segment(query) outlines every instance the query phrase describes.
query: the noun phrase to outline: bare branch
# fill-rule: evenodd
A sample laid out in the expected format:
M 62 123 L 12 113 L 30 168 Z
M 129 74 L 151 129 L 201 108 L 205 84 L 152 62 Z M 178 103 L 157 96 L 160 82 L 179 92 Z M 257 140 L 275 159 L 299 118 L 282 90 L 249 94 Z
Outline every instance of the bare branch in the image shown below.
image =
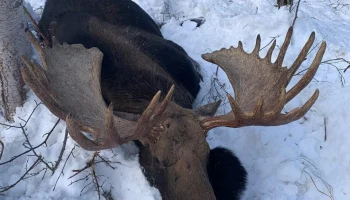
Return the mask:
M 31 147 L 27 150 L 11 158 L 10 160 L 0 163 L 0 166 L 11 162 L 24 155 L 32 151 L 34 151 L 38 148 L 45 144 L 46 144 L 47 141 L 55 128 L 58 125 L 59 119 L 54 126 L 50 131 L 51 132 L 45 133 L 46 137 L 44 141 L 38 145 L 33 147 L 30 143 L 29 140 L 26 141 Z M 21 125 L 17 127 L 16 126 L 12 126 L 12 128 L 19 128 L 21 129 L 24 134 L 27 140 L 27 134 L 24 133 L 26 132 L 23 132 L 26 124 L 25 125 Z M 28 120 L 27 123 L 29 120 L 28 118 Z
M 93 156 L 87 163 L 83 168 L 77 170 L 73 170 L 74 174 L 67 179 L 70 179 L 74 177 L 83 172 L 86 172 L 87 168 L 91 170 L 87 175 L 72 182 L 69 185 L 82 181 L 88 181 L 90 176 L 92 177 L 92 178 L 91 182 L 87 184 L 82 188 L 81 193 L 82 195 L 82 193 L 86 187 L 92 184 L 93 184 L 95 188 L 97 193 L 98 193 L 99 199 L 101 199 L 101 190 L 102 186 L 99 181 L 98 179 L 98 175 L 96 175 L 95 168 L 96 164 L 101 163 L 105 163 L 105 164 L 113 169 L 116 169 L 110 164 L 111 163 L 100 156 L 98 151 L 94 152 Z M 96 161 L 96 159 L 97 157 L 101 159 L 103 161 Z
M 73 151 L 75 150 L 76 146 L 76 144 L 71 150 L 69 154 L 66 159 L 61 171 L 60 174 L 57 179 L 54 186 L 53 191 L 55 190 L 57 184 L 59 179 L 60 179 L 61 175 L 63 175 L 63 172 L 68 161 L 71 155 L 73 155 Z
M 16 182 L 11 185 L 3 187 L 0 187 L 0 193 L 1 193 L 5 192 L 14 187 L 25 178 L 28 173 L 33 169 L 34 169 L 35 165 L 36 167 L 38 163 L 39 164 L 41 160 L 41 158 L 37 158 L 37 159 L 26 171 Z
M 65 149 L 68 137 L 68 133 L 67 129 L 66 129 L 64 138 L 62 147 L 60 153 L 56 162 L 55 161 L 55 166 L 52 167 L 52 174 L 54 174 L 60 163 L 62 159 L 64 151 L 65 151 Z
M 346 83 L 345 76 L 344 78 L 343 73 L 345 73 L 350 66 L 350 61 L 347 60 L 343 58 L 335 58 L 333 59 L 326 60 L 320 63 L 322 64 L 326 64 L 331 66 L 335 68 L 337 71 L 341 79 L 341 84 L 343 87 Z M 335 64 L 339 64 L 340 63 L 346 63 L 347 66 L 344 68 L 340 68 Z
M 299 7 L 301 0 L 298 0 L 297 6 L 296 9 L 295 16 L 293 20 L 293 22 L 291 26 L 294 27 L 296 20 L 298 16 Z
M 87 169 L 94 165 L 95 159 L 95 158 L 98 154 L 98 151 L 94 152 L 92 159 L 88 162 L 87 162 L 86 166 L 80 169 L 76 170 L 71 170 L 76 173 L 73 174 L 73 175 L 68 178 L 69 179 L 73 178 L 74 177 Z

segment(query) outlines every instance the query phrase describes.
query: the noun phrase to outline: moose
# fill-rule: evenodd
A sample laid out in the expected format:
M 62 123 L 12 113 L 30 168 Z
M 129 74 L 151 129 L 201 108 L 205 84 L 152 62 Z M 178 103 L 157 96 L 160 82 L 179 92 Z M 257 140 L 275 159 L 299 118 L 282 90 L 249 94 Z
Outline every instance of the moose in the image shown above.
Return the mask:
M 23 79 L 53 114 L 65 121 L 71 138 L 85 150 L 95 151 L 113 148 L 133 140 L 139 148 L 139 161 L 149 182 L 160 190 L 163 200 L 214 200 L 239 199 L 246 186 L 247 173 L 237 157 L 230 150 L 219 147 L 211 150 L 206 141 L 207 131 L 220 126 L 235 128 L 255 125 L 264 126 L 276 126 L 286 124 L 299 119 L 306 114 L 318 97 L 319 93 L 317 89 L 304 105 L 287 113 L 281 113 L 282 108 L 311 82 L 320 64 L 327 45 L 323 42 L 308 70 L 298 83 L 287 92 L 286 87 L 304 60 L 315 39 L 313 32 L 291 67 L 283 67 L 282 63 L 292 37 L 293 28 L 289 28 L 275 63 L 270 60 L 276 44 L 275 40 L 264 58 L 259 57 L 261 38 L 257 36 L 254 50 L 250 53 L 245 52 L 241 42 L 236 46 L 201 55 L 203 59 L 217 65 L 225 71 L 234 89 L 234 97 L 228 94 L 229 102 L 233 111 L 223 115 L 215 116 L 216 111 L 221 102 L 214 102 L 192 110 L 192 104 L 200 89 L 201 76 L 199 64 L 187 55 L 185 50 L 174 42 L 164 39 L 157 25 L 147 13 L 130 0 L 47 0 L 39 25 L 42 42 L 46 37 L 47 42 L 43 45 L 28 31 L 28 35 L 41 60 L 41 65 L 23 56 L 26 67 L 21 69 Z

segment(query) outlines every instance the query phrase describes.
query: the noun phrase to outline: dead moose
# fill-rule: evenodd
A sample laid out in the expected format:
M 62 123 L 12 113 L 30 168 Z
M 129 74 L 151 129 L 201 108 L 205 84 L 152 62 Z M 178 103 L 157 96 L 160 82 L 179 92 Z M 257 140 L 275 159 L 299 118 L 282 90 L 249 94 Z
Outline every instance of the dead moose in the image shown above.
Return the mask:
M 304 105 L 285 114 L 280 113 L 284 106 L 309 84 L 318 69 L 327 45 L 323 42 L 312 64 L 302 79 L 287 92 L 286 87 L 305 58 L 315 39 L 313 32 L 290 69 L 281 66 L 292 36 L 292 28 L 289 29 L 276 61 L 272 64 L 271 57 L 277 42 L 275 40 L 264 58 L 259 57 L 261 39 L 258 34 L 253 52 L 245 53 L 241 42 L 235 47 L 223 49 L 202 55 L 203 59 L 218 65 L 225 71 L 234 89 L 235 97 L 228 95 L 232 111 L 222 116 L 213 116 L 219 104 L 215 102 L 193 110 L 192 104 L 200 88 L 201 76 L 198 71 L 199 65 L 188 56 L 184 49 L 171 41 L 164 39 L 155 22 L 136 4 L 130 0 L 47 0 L 39 26 L 43 36 L 49 39 L 46 46 L 42 47 L 28 31 L 28 34 L 41 59 L 42 66 L 23 57 L 27 66 L 21 70 L 24 80 L 49 109 L 53 113 L 61 119 L 65 120 L 70 136 L 84 149 L 94 151 L 113 148 L 133 140 L 140 148 L 140 162 L 150 183 L 159 189 L 164 200 L 187 200 L 239 199 L 246 183 L 246 171 L 232 152 L 223 148 L 210 149 L 206 141 L 207 132 L 213 128 L 222 126 L 235 128 L 245 126 L 278 126 L 297 120 L 306 114 L 318 97 L 318 89 Z M 85 133 L 93 134 L 93 139 L 88 138 Z

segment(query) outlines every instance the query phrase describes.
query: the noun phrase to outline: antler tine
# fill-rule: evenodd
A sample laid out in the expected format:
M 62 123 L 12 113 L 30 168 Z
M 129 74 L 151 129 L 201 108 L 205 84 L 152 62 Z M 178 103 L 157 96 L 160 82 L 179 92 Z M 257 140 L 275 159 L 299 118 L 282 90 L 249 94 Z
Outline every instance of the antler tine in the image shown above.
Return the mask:
M 163 116 L 163 114 L 167 107 L 172 97 L 174 90 L 175 86 L 173 85 L 172 85 L 168 92 L 166 96 L 160 104 L 159 101 L 161 95 L 161 91 L 158 91 L 151 101 L 150 103 L 139 119 L 135 133 L 141 140 L 140 141 L 144 143 L 151 141 L 156 142 L 159 138 L 159 136 L 163 133 L 158 131 L 149 133 L 149 129 L 150 130 L 153 128 L 158 126 L 158 124 Z M 148 133 L 147 135 L 144 134 Z
M 21 68 L 21 71 L 22 77 L 24 81 L 34 92 L 43 102 L 48 108 L 48 109 L 61 119 L 65 116 L 64 112 L 60 109 L 54 95 L 50 89 L 48 80 L 47 76 L 45 72 L 40 66 L 38 63 L 34 62 L 30 62 L 26 56 L 22 56 L 22 58 L 27 67 L 25 67 Z
M 276 44 L 276 39 L 274 39 L 274 40 L 265 57 L 265 60 L 266 58 L 268 62 L 271 62 L 273 52 L 275 48 Z
M 228 99 L 233 113 L 236 119 L 242 119 L 244 116 L 243 111 L 241 110 L 236 102 L 233 97 L 229 94 L 227 94 Z
M 278 120 L 275 121 L 270 124 L 270 125 L 274 125 L 274 126 L 286 124 L 299 119 L 305 115 L 316 101 L 319 95 L 319 91 L 317 88 L 314 93 L 306 103 L 301 107 L 296 108 L 286 114 L 283 114 L 279 116 Z
M 289 69 L 289 73 L 287 77 L 287 84 L 289 83 L 292 78 L 294 74 L 298 69 L 301 65 L 305 58 L 313 43 L 315 38 L 315 32 L 312 32 L 308 40 L 301 51 L 296 59 L 292 65 Z
M 150 115 L 151 114 L 153 115 L 152 118 L 154 118 L 158 116 L 165 111 L 170 100 L 171 100 L 174 90 L 175 86 L 173 85 L 172 85 L 167 94 L 165 98 L 163 100 L 158 107 L 159 102 L 160 94 L 161 96 L 161 91 L 158 91 L 156 95 L 153 98 L 151 102 L 142 115 L 141 118 L 143 118 L 143 115 L 147 113 L 146 118 L 151 118 Z M 148 114 L 149 112 L 150 114 Z
M 260 34 L 258 34 L 256 39 L 256 43 L 253 51 L 252 54 L 254 54 L 258 56 L 259 56 L 259 54 L 261 43 L 261 39 Z
M 266 120 L 272 120 L 276 118 L 283 108 L 286 102 L 286 92 L 285 88 L 281 88 L 281 90 L 280 95 L 275 107 L 269 112 L 266 113 L 264 117 L 265 117 Z
M 324 42 L 323 42 L 313 61 L 311 65 L 305 74 L 299 82 L 291 89 L 287 92 L 286 101 L 287 102 L 288 102 L 292 99 L 302 90 L 309 84 L 317 71 L 321 62 L 323 56 L 325 52 L 326 47 L 326 43 Z
M 287 50 L 290 43 L 293 31 L 293 27 L 290 27 L 288 30 L 287 34 L 286 35 L 285 40 L 280 50 L 280 52 L 276 61 L 275 64 L 276 67 L 281 67 Z
M 31 31 L 27 30 L 26 29 L 26 33 L 31 43 L 37 52 L 41 61 L 43 65 L 43 68 L 46 69 L 47 69 L 47 65 L 45 57 L 44 52 L 41 46 L 38 42 L 35 37 L 32 33 Z
M 173 95 L 174 89 L 175 89 L 175 85 L 172 85 L 163 101 L 159 107 L 159 109 L 157 113 L 155 114 L 158 115 L 161 113 L 163 113 L 166 108 L 167 108 L 168 104 L 170 101 Z
M 238 47 L 236 48 L 243 50 L 243 45 L 241 41 L 238 42 Z
M 159 102 L 160 97 L 161 95 L 161 91 L 158 91 L 155 96 L 154 96 L 149 104 L 139 119 L 138 123 L 141 124 L 139 123 L 144 123 L 146 120 L 150 118 Z
M 49 44 L 48 40 L 47 39 L 44 35 L 44 34 L 41 33 L 38 25 L 29 12 L 25 6 L 23 6 L 24 11 L 25 13 L 32 23 L 36 30 L 40 35 L 43 39 L 45 45 L 48 46 Z

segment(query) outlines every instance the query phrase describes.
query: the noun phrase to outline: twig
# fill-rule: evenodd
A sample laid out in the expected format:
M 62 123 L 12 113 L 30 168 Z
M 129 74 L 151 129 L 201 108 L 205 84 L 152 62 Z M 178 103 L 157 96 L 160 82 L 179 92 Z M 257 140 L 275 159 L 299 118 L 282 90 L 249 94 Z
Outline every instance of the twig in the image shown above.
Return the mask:
M 336 59 L 331 59 L 321 62 L 327 64 L 332 63 L 334 64 L 341 63 L 343 62 L 348 64 L 348 66 L 343 69 L 344 74 L 350 67 L 350 61 L 347 60 L 343 58 L 334 58 Z
M 29 173 L 30 176 L 28 176 L 24 178 L 23 179 L 23 180 L 28 179 L 32 177 L 36 176 L 42 172 L 43 171 L 45 171 L 46 174 L 47 168 L 44 168 L 42 169 L 37 172 L 33 173 Z
M 271 41 L 268 43 L 263 47 L 258 51 L 261 51 L 262 50 L 272 43 L 275 39 L 279 37 L 280 36 L 275 36 L 277 37 L 272 37 Z
M 328 140 L 327 139 L 327 118 L 324 118 L 324 130 L 325 134 L 324 137 L 324 141 Z
M 91 167 L 93 164 L 94 166 L 95 158 L 98 154 L 98 151 L 97 151 L 95 152 L 94 153 L 92 159 L 88 162 L 87 162 L 86 166 L 80 169 L 76 170 L 71 170 L 76 173 L 73 174 L 73 175 L 68 178 L 69 179 L 73 178 L 74 177 L 80 173 Z
M 3 153 L 4 149 L 4 145 L 2 141 L 0 139 L 0 144 L 2 148 L 1 147 L 0 156 L 0 160 L 1 160 Z
M 343 11 L 347 14 L 350 9 L 350 4 L 346 3 L 345 4 L 342 0 L 338 0 L 335 2 L 330 4 L 335 12 L 341 11 L 343 8 L 347 8 L 347 11 Z
M 67 128 L 65 132 L 65 136 L 64 138 L 62 147 L 58 158 L 56 162 L 54 167 L 52 167 L 52 174 L 54 174 L 54 173 L 58 167 L 62 159 L 63 154 L 65 150 L 66 145 L 68 137 L 68 131 Z
M 202 104 L 207 99 L 208 102 L 222 100 L 226 103 L 224 103 L 220 106 L 224 106 L 226 105 L 228 101 L 226 101 L 227 99 L 226 93 L 227 95 L 228 93 L 226 90 L 226 85 L 225 83 L 221 83 L 219 79 L 218 80 L 218 75 L 219 67 L 217 67 L 216 71 L 212 74 L 211 79 L 211 86 L 209 90 L 204 96 L 201 100 L 200 104 Z M 221 94 L 224 92 L 226 94 Z
M 350 67 L 350 61 L 347 60 L 343 58 L 336 58 L 327 60 L 321 62 L 321 64 L 326 64 L 331 66 L 335 68 L 337 71 L 340 77 L 341 84 L 343 87 L 346 83 L 346 80 L 344 76 L 343 75 Z M 343 68 L 336 67 L 338 66 L 334 65 L 340 63 L 346 63 L 347 65 L 346 67 L 342 69 Z M 307 69 L 304 69 L 295 74 L 294 76 L 301 75 L 303 75 L 301 74 L 309 69 L 310 68 L 305 68 Z M 314 48 L 310 50 L 308 54 L 322 42 L 323 40 L 317 44 Z
M 168 2 L 164 2 L 164 11 L 160 13 L 163 15 L 163 22 L 164 24 L 166 20 L 171 19 L 169 18 L 173 17 L 177 20 L 181 19 L 180 18 L 180 15 L 183 15 L 183 12 L 177 12 L 177 13 L 173 10 L 171 6 Z M 168 19 L 166 19 L 167 17 Z
M 99 198 L 99 200 L 100 200 L 101 196 L 100 188 L 101 186 L 99 184 L 98 179 L 96 175 L 95 169 L 95 165 L 93 165 L 90 167 L 92 172 L 93 182 L 97 191 Z
M 296 13 L 295 11 L 295 16 L 292 23 L 292 27 L 294 27 L 297 17 L 299 9 L 299 7 L 301 0 L 299 0 L 297 4 Z
M 326 41 L 324 40 L 328 37 L 327 36 L 325 37 L 321 39 L 323 40 L 321 40 L 313 47 L 311 49 L 307 54 L 308 55 L 318 46 L 324 41 Z
M 335 67 L 341 79 L 341 85 L 344 86 L 346 82 L 346 81 L 341 71 L 344 71 L 344 69 L 339 69 L 334 63 L 330 62 L 332 60 L 325 60 L 327 61 L 322 61 L 321 64 L 327 64 L 334 67 L 334 69 Z M 331 59 L 334 60 L 338 60 L 336 59 Z
M 89 183 L 83 187 L 80 193 L 80 197 L 81 196 L 86 187 L 92 184 L 92 182 Z
M 333 196 L 331 195 L 333 194 L 329 195 L 322 191 L 317 187 L 317 185 L 309 172 L 305 171 L 303 171 L 307 174 L 308 174 L 314 185 L 317 191 L 326 196 L 327 196 L 332 200 L 334 200 Z
M 314 185 L 319 192 L 327 196 L 332 200 L 334 200 L 333 194 L 333 190 L 332 186 L 325 181 L 321 176 L 320 173 L 317 168 L 312 162 L 307 159 L 303 157 L 301 157 L 296 160 L 302 160 L 308 163 L 307 166 L 306 163 L 302 162 L 302 164 L 306 165 L 306 167 L 302 170 L 303 174 L 304 172 L 309 175 Z M 320 191 L 317 186 L 315 182 L 313 177 L 312 177 L 310 173 L 316 177 L 320 180 L 321 180 L 323 184 L 324 184 L 327 189 L 329 193 L 329 195 L 324 192 Z M 309 170 L 310 170 L 310 172 L 306 171 Z
M 86 175 L 86 176 L 71 182 L 68 186 L 69 186 L 75 183 L 79 182 L 83 180 L 88 181 L 89 180 L 89 176 L 92 175 L 90 173 Z
M 103 162 L 108 166 L 114 170 L 115 170 L 115 166 L 114 168 L 109 162 L 109 161 L 106 160 L 98 154 L 97 155 L 102 161 Z M 120 164 L 122 163 L 118 162 L 116 162 Z M 99 163 L 98 161 L 96 164 Z

